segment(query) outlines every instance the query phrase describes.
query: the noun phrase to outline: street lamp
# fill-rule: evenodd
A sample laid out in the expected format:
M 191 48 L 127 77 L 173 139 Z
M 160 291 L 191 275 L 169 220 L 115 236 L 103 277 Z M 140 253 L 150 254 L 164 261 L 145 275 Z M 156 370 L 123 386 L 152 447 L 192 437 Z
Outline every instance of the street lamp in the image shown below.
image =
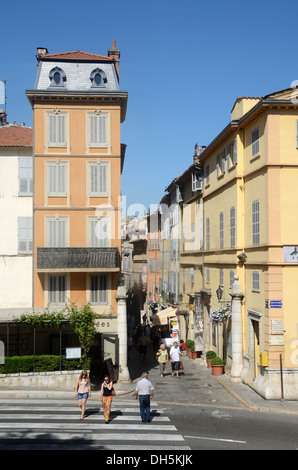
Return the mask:
M 221 301 L 223 293 L 223 291 L 220 286 L 219 286 L 217 290 L 216 291 L 217 297 L 219 302 Z

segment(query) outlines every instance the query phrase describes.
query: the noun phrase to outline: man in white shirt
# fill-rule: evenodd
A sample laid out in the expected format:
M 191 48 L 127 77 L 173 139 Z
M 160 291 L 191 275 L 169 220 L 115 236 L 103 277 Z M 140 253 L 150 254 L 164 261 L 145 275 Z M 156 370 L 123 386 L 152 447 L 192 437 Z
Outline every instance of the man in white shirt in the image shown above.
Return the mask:
M 170 355 L 172 363 L 172 376 L 174 376 L 174 372 L 176 372 L 176 375 L 179 379 L 179 375 L 180 357 L 180 349 L 177 342 L 174 342 L 174 343 L 170 350 Z
M 141 418 L 143 423 L 149 422 L 151 421 L 150 416 L 150 396 L 152 400 L 154 397 L 154 387 L 148 379 L 148 372 L 143 372 L 141 380 L 137 384 L 135 391 L 135 398 L 137 399 L 139 395 L 140 410 Z

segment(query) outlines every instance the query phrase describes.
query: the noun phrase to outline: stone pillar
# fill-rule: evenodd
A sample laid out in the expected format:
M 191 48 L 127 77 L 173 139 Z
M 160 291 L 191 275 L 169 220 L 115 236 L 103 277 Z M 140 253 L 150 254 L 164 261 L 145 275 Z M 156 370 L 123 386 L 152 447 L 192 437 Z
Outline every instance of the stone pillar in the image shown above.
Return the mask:
M 195 315 L 194 329 L 195 339 L 195 350 L 201 352 L 205 351 L 204 350 L 204 327 L 203 310 L 201 302 L 201 293 L 196 291 L 195 296 L 195 311 L 194 309 Z
M 238 281 L 239 277 L 235 275 L 231 293 L 232 299 L 232 364 L 230 382 L 241 382 L 241 374 L 243 367 L 243 339 L 242 328 L 241 305 L 241 301 L 243 297 L 243 293 L 241 291 L 241 287 Z
M 123 285 L 119 285 L 116 298 L 117 302 L 117 329 L 119 345 L 119 382 L 127 383 L 131 382 L 129 371 L 127 365 L 127 325 L 126 302 L 127 297 L 126 292 L 126 287 Z

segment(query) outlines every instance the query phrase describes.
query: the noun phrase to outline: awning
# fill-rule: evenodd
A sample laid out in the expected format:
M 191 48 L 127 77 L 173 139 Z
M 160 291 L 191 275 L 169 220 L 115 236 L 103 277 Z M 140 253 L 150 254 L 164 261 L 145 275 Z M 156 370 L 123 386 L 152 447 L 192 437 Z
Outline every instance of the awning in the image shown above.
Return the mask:
M 168 319 L 171 318 L 176 318 L 176 308 L 169 307 L 159 312 L 158 312 L 152 316 L 153 325 L 157 326 L 160 325 L 167 325 L 168 323 Z

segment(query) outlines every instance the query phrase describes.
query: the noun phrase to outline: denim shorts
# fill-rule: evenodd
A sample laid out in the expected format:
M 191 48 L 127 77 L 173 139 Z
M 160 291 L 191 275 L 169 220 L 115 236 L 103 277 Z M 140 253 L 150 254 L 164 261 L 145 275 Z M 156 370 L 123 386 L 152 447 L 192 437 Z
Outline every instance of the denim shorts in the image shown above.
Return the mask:
M 85 392 L 87 393 L 78 393 L 78 400 L 83 399 L 88 399 L 89 393 L 90 392 Z

